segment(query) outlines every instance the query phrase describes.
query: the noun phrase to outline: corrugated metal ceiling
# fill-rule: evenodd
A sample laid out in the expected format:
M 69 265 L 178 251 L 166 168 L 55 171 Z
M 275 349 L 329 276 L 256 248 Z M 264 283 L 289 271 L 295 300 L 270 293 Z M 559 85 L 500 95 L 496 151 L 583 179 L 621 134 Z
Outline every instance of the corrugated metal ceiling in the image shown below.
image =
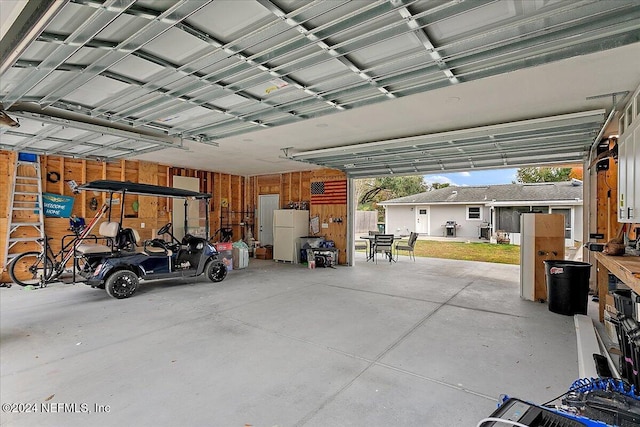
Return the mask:
M 289 1 L 283 0 L 206 1 L 71 0 L 48 17 L 40 2 L 30 2 L 24 13 L 41 14 L 33 39 L 21 50 L 18 42 L 30 37 L 29 27 L 12 28 L 3 39 L 0 90 L 0 102 L 21 119 L 22 127 L 4 131 L 0 147 L 93 158 L 117 159 L 182 146 L 184 141 L 215 145 L 222 139 L 262 129 L 276 127 L 480 79 L 546 63 L 639 42 L 640 27 L 640 3 L 633 0 L 592 1 L 492 0 Z M 542 147 L 557 154 L 557 160 L 581 160 L 604 119 L 600 111 L 587 124 L 562 134 L 554 141 L 542 120 L 539 131 L 528 128 L 526 135 L 513 137 L 519 142 L 512 155 L 507 141 L 479 140 L 462 143 L 454 140 L 417 146 L 416 152 L 391 139 L 385 152 L 363 153 L 364 144 L 346 152 L 357 154 L 317 158 L 307 155 L 294 158 L 342 169 L 359 176 L 395 171 L 399 173 L 439 171 L 443 164 L 485 167 L 531 164 Z M 362 156 L 378 158 L 382 154 L 397 156 L 370 168 L 362 162 Z

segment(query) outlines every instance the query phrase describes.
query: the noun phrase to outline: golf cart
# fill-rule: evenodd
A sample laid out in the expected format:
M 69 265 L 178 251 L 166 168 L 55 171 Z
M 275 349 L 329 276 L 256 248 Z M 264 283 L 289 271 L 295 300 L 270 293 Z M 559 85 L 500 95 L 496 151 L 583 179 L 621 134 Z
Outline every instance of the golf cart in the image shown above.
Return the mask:
M 96 288 L 104 288 L 109 295 L 118 299 L 127 298 L 134 294 L 140 280 L 192 277 L 198 276 L 204 273 L 211 282 L 220 282 L 226 277 L 227 271 L 226 267 L 220 259 L 217 251 L 208 239 L 187 234 L 180 241 L 173 235 L 171 222 L 158 229 L 158 236 L 169 236 L 170 240 L 156 238 L 139 243 L 138 233 L 134 230 L 121 228 L 124 209 L 121 209 L 120 224 L 111 221 L 111 209 L 109 209 L 109 219 L 100 226 L 101 242 L 82 244 L 77 247 L 75 256 L 85 260 L 84 267 L 80 274 L 85 280 L 86 284 Z M 104 192 L 110 192 L 109 200 L 113 200 L 113 193 L 120 193 L 123 201 L 125 194 L 179 198 L 185 199 L 185 218 L 184 229 L 188 230 L 187 217 L 188 199 L 201 200 L 206 202 L 205 238 L 209 233 L 209 202 L 212 195 L 187 190 L 144 184 L 104 180 L 99 180 L 79 186 L 80 190 Z M 134 241 L 132 245 L 124 244 L 122 239 L 127 236 Z M 141 247 L 136 246 L 141 243 Z

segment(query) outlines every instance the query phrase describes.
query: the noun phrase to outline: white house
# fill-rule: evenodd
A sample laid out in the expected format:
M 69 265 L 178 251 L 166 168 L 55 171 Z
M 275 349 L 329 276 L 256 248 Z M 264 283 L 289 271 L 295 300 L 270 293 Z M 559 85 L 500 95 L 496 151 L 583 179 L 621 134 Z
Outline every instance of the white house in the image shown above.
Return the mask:
M 500 229 L 508 233 L 511 244 L 520 244 L 520 214 L 524 212 L 557 213 L 565 215 L 565 241 L 568 246 L 572 246 L 577 242 L 582 242 L 582 217 L 583 191 L 582 182 L 578 180 L 571 181 L 528 184 L 513 184 L 486 186 L 448 187 L 378 203 L 385 207 L 385 222 L 387 232 L 400 233 L 415 231 L 422 235 L 439 236 L 452 236 L 473 239 L 486 238 Z

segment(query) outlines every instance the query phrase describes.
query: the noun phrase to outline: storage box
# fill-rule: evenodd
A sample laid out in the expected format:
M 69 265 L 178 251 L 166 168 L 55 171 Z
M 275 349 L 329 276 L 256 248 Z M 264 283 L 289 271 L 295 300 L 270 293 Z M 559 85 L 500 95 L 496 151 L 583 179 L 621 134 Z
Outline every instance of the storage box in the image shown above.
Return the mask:
M 36 162 L 37 160 L 37 156 L 36 154 L 20 152 L 18 155 L 18 159 L 19 161 L 30 162 Z
M 604 328 L 606 332 L 608 337 L 614 345 L 619 345 L 617 332 L 616 327 L 618 322 L 617 317 L 613 315 L 606 311 L 605 310 L 604 317 Z
M 273 259 L 273 250 L 271 246 L 264 246 L 266 247 L 261 247 L 256 249 L 255 252 L 255 258 L 268 260 L 269 259 Z
M 231 271 L 233 268 L 233 252 L 232 243 L 228 242 L 229 243 L 216 243 L 215 245 L 216 249 L 219 253 L 220 260 L 224 263 L 228 271 Z
M 605 297 L 605 311 L 607 311 L 613 315 L 616 315 L 618 312 L 616 308 L 615 307 L 615 303 L 613 295 L 611 293 L 607 293 Z
M 248 263 L 249 253 L 248 248 L 234 247 L 233 250 L 233 269 L 242 269 L 248 267 Z
M 631 290 L 627 289 L 619 289 L 612 292 L 614 299 L 615 307 L 618 312 L 626 316 L 631 317 L 633 316 L 633 308 L 631 296 Z

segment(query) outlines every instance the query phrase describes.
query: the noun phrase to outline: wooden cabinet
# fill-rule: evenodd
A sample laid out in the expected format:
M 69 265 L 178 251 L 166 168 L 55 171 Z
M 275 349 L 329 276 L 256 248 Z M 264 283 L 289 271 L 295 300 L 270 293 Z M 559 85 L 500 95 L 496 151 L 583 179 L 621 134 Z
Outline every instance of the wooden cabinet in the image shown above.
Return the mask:
M 544 260 L 564 260 L 565 255 L 564 236 L 564 214 L 550 214 L 522 213 L 521 218 L 521 235 L 520 278 L 521 298 L 528 300 L 538 301 L 547 300 L 545 269 Z
M 640 95 L 640 88 L 634 95 L 630 104 L 626 107 L 620 120 L 620 129 L 622 132 L 619 139 L 618 154 L 618 206 L 617 210 L 618 222 L 625 223 L 640 223 L 640 118 L 638 110 L 638 102 Z

